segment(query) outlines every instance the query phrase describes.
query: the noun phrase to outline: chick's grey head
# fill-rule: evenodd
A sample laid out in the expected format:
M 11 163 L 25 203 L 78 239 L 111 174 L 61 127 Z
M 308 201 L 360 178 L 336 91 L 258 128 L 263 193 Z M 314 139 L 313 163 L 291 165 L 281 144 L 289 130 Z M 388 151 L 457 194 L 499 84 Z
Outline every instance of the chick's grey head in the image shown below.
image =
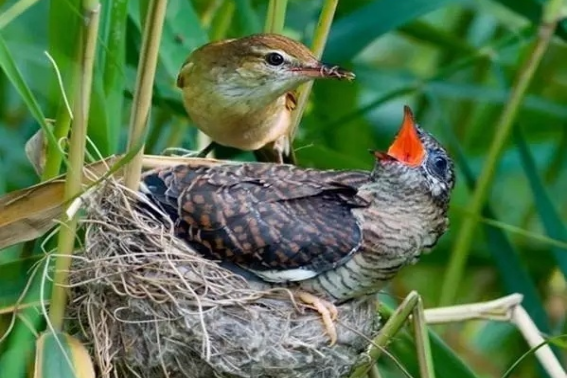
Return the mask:
M 374 180 L 393 187 L 392 190 L 409 195 L 416 191 L 425 192 L 430 195 L 434 202 L 446 207 L 449 201 L 450 195 L 455 183 L 454 164 L 444 147 L 429 133 L 416 124 L 412 113 L 409 107 L 405 106 L 403 122 L 397 135 L 387 152 L 374 151 L 376 162 L 373 172 Z

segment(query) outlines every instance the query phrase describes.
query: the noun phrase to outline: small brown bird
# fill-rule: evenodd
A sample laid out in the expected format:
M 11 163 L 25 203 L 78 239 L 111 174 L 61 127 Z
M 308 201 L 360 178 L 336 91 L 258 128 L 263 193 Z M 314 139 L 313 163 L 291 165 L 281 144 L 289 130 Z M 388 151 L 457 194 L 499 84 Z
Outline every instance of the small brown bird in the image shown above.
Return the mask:
M 262 153 L 256 154 L 260 160 L 293 163 L 289 136 L 291 124 L 291 112 L 297 101 L 293 92 L 300 84 L 318 78 L 354 79 L 354 74 L 338 67 L 325 64 L 317 60 L 306 46 L 289 38 L 275 34 L 256 34 L 241 38 L 225 40 L 207 44 L 193 51 L 184 63 L 177 77 L 177 86 L 182 89 L 184 106 L 196 126 L 217 144 L 249 151 L 262 149 Z M 201 152 L 201 156 L 205 155 L 214 147 L 211 145 Z
M 447 210 L 454 183 L 453 163 L 443 147 L 428 133 L 415 124 L 411 111 L 406 107 L 401 129 L 387 152 L 374 152 L 375 164 L 373 171 L 342 171 L 307 169 L 282 164 L 250 163 L 196 167 L 183 165 L 152 172 L 145 176 L 143 190 L 172 216 L 176 223 L 176 233 L 203 255 L 275 285 L 286 285 L 296 288 L 298 298 L 314 307 L 321 313 L 333 344 L 336 338 L 333 320 L 337 312 L 333 304 L 377 292 L 404 266 L 416 261 L 423 250 L 433 247 L 448 228 Z

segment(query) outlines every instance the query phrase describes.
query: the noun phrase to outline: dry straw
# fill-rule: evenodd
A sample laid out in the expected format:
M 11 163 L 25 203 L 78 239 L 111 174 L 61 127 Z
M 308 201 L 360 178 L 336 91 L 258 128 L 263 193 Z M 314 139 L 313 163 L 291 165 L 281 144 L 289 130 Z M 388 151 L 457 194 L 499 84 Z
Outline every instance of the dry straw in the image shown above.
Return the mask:
M 86 215 L 83 225 L 86 232 L 84 250 L 74 257 L 70 279 L 72 301 L 68 315 L 72 318 L 71 331 L 82 339 L 91 350 L 101 377 L 346 377 L 352 366 L 378 329 L 375 303 L 369 299 L 344 304 L 339 307 L 338 344 L 329 348 L 329 339 L 324 331 L 320 317 L 316 312 L 292 301 L 288 290 L 271 288 L 249 282 L 214 263 L 201 257 L 182 241 L 173 236 L 170 223 L 157 220 L 147 213 L 139 212 L 140 195 L 109 181 L 86 199 Z

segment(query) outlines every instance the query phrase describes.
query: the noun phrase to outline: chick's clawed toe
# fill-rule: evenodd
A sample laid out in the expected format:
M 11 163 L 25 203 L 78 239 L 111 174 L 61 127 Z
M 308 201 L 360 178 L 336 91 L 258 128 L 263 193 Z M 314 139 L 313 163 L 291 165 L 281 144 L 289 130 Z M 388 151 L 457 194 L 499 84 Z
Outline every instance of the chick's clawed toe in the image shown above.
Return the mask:
M 331 339 L 330 346 L 332 346 L 336 343 L 337 339 L 337 335 L 336 328 L 334 322 L 338 316 L 338 311 L 335 305 L 312 294 L 302 291 L 297 294 L 298 299 L 299 299 L 304 303 L 313 307 L 321 316 L 328 335 Z

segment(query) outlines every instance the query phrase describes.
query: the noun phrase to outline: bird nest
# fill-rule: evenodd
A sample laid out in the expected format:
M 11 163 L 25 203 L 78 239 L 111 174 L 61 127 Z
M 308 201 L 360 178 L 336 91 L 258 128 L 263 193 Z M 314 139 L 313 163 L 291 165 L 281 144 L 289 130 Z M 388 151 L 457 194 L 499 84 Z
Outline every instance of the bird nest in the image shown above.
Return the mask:
M 337 322 L 338 342 L 331 347 L 318 313 L 293 300 L 288 290 L 251 282 L 200 256 L 172 233 L 172 224 L 164 224 L 146 213 L 135 210 L 144 198 L 114 182 L 107 182 L 86 198 L 86 215 L 83 222 L 85 233 L 85 246 L 75 257 L 70 275 L 72 301 L 69 310 L 71 332 L 83 340 L 93 355 L 99 377 L 346 377 L 358 356 L 368 346 L 370 337 L 380 328 L 373 299 L 354 301 L 338 306 L 339 313 Z

